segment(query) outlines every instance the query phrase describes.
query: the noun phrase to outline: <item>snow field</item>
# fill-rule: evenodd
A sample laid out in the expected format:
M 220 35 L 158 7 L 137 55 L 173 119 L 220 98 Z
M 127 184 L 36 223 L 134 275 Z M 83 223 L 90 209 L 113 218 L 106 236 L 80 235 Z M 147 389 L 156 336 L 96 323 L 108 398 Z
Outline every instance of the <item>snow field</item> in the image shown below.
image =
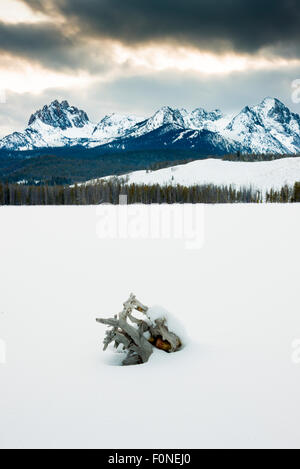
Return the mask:
M 96 230 L 98 215 L 95 207 L 1 207 L 0 338 L 6 346 L 6 363 L 0 363 L 0 448 L 164 448 L 299 447 L 299 407 L 300 365 L 293 357 L 295 340 L 300 338 L 299 299 L 299 204 L 292 205 L 205 206 L 205 243 L 201 249 L 187 250 L 182 240 L 154 240 L 98 239 Z M 128 368 L 116 366 L 117 354 L 101 351 L 105 327 L 95 322 L 96 317 L 107 317 L 122 310 L 122 303 L 132 290 L 145 305 L 161 304 L 184 324 L 190 341 L 182 351 L 171 355 L 157 350 L 147 364 Z M 116 207 L 108 207 L 112 217 Z

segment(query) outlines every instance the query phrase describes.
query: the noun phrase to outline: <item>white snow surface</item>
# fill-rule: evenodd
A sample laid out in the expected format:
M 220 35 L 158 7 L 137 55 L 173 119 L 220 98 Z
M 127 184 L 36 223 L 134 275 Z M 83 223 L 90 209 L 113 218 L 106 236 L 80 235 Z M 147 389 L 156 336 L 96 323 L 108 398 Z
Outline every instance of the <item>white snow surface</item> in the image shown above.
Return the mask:
M 205 184 L 214 184 L 219 186 L 252 187 L 260 190 L 264 192 L 272 188 L 279 189 L 286 185 L 293 186 L 295 182 L 300 181 L 300 157 L 291 157 L 265 162 L 233 162 L 216 159 L 209 159 L 196 161 L 182 165 L 151 171 L 141 170 L 118 177 L 126 180 L 128 184 L 132 183 L 139 184 L 157 184 L 164 185 L 168 184 L 189 186 Z M 88 182 L 95 183 L 96 179 Z M 110 179 L 109 177 L 103 179 Z
M 95 207 L 1 207 L 0 334 L 0 344 L 6 346 L 6 364 L 0 361 L 0 448 L 177 448 L 299 448 L 300 395 L 300 361 L 293 360 L 293 345 L 300 336 L 299 297 L 299 265 L 300 205 L 238 205 L 192 206 L 194 213 L 204 215 L 205 242 L 201 249 L 189 250 L 181 239 L 98 239 L 96 228 L 100 222 L 114 224 L 119 207 L 106 206 L 108 219 L 103 219 Z M 122 310 L 122 304 L 132 290 L 145 305 L 161 304 L 182 322 L 189 336 L 189 344 L 180 352 L 170 355 L 158 350 L 145 365 L 129 367 L 111 366 L 118 354 L 101 351 L 105 327 L 95 322 L 96 317 L 109 317 Z M 183 206 L 160 206 L 164 218 L 174 211 L 181 219 Z M 141 210 L 148 216 L 152 206 L 136 206 Z

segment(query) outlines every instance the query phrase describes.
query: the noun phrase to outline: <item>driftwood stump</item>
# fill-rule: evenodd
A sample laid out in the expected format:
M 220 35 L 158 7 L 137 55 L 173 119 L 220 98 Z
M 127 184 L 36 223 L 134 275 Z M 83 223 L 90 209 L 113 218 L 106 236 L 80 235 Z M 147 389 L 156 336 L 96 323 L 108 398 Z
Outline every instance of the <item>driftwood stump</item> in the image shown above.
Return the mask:
M 148 361 L 153 351 L 153 346 L 170 353 L 177 351 L 181 346 L 181 340 L 174 332 L 170 332 L 168 328 L 166 318 L 163 317 L 153 320 L 147 315 L 148 307 L 139 302 L 132 293 L 129 298 L 123 305 L 123 309 L 119 314 L 110 319 L 105 319 L 99 318 L 95 320 L 110 327 L 106 334 L 104 341 L 104 350 L 106 350 L 109 344 L 113 342 L 116 349 L 121 345 L 127 354 L 126 358 L 122 362 L 123 365 L 134 365 L 144 363 Z M 143 319 L 136 318 L 133 314 L 134 309 L 143 314 Z

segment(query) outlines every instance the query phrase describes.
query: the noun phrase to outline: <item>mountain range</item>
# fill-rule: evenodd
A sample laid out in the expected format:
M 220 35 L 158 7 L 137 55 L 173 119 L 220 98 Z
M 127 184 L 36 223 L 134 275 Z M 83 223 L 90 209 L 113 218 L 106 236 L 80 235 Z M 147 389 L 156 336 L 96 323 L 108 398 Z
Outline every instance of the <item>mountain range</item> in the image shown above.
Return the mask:
M 87 149 L 96 148 L 105 153 L 121 153 L 125 151 L 162 150 L 194 150 L 203 155 L 222 155 L 235 152 L 250 153 L 300 154 L 300 116 L 290 111 L 282 102 L 275 98 L 265 98 L 260 104 L 251 107 L 247 106 L 237 114 L 223 114 L 220 110 L 208 111 L 202 108 L 197 108 L 191 112 L 164 106 L 148 119 L 141 119 L 134 116 L 115 114 L 107 115 L 97 123 L 92 123 L 86 112 L 70 105 L 67 101 L 55 101 L 32 114 L 25 130 L 21 132 L 14 132 L 0 140 L 0 149 L 12 152 L 19 152 L 39 149 L 81 147 Z

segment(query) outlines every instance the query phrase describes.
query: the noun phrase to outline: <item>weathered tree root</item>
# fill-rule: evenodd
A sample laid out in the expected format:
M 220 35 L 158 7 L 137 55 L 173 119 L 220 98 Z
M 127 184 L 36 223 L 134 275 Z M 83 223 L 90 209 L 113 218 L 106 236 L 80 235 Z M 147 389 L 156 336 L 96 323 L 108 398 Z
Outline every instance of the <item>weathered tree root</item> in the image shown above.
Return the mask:
M 127 351 L 127 355 L 121 364 L 126 365 L 134 365 L 144 363 L 148 361 L 153 351 L 153 346 L 170 353 L 179 350 L 182 344 L 180 338 L 174 333 L 169 331 L 165 318 L 158 318 L 153 322 L 147 314 L 148 307 L 139 302 L 132 293 L 128 300 L 124 303 L 122 312 L 110 319 L 96 319 L 96 321 L 111 327 L 106 333 L 104 340 L 104 350 L 106 350 L 109 344 L 114 342 L 115 349 L 122 345 L 124 351 Z M 145 320 L 136 318 L 133 314 L 134 309 L 145 315 Z

